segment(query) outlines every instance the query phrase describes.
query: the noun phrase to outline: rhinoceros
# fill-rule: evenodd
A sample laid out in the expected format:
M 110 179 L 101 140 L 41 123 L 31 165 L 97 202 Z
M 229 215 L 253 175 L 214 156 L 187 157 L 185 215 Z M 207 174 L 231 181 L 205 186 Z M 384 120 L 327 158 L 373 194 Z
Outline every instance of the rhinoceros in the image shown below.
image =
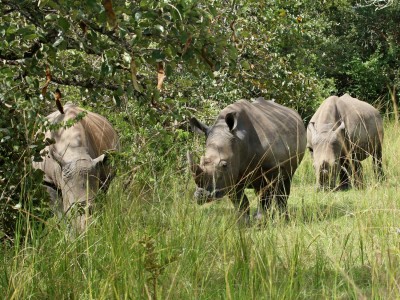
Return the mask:
M 353 181 L 355 187 L 362 187 L 362 167 L 360 162 L 371 155 L 373 159 L 374 168 L 375 172 L 379 178 L 383 178 L 382 159 L 382 144 L 384 135 L 382 121 L 379 111 L 369 104 L 352 97 L 345 93 L 342 97 L 332 96 L 324 100 L 311 119 L 307 128 L 307 146 L 312 156 L 316 177 L 317 185 L 319 189 L 335 190 L 336 189 L 347 189 L 351 187 L 351 181 Z M 337 179 L 339 173 L 339 185 L 337 185 Z
M 292 178 L 303 157 L 306 147 L 306 129 L 298 113 L 291 109 L 278 104 L 273 101 L 267 101 L 262 98 L 258 98 L 253 103 L 246 100 L 240 100 L 228 106 L 221 111 L 212 127 L 205 125 L 194 117 L 190 119 L 192 130 L 206 135 L 206 147 L 205 154 L 201 158 L 200 164 L 196 164 L 193 160 L 192 155 L 188 152 L 189 165 L 196 184 L 195 199 L 199 205 L 229 195 L 231 200 L 238 211 L 240 221 L 249 224 L 250 219 L 249 210 L 249 202 L 244 192 L 246 188 L 252 188 L 260 195 L 260 199 L 257 212 L 254 216 L 258 219 L 263 217 L 264 213 L 270 209 L 274 199 L 278 210 L 287 217 L 287 200 L 289 196 Z
M 33 163 L 34 168 L 44 171 L 44 182 L 54 207 L 59 214 L 75 211 L 71 216 L 74 228 L 80 233 L 86 226 L 88 213 L 82 214 L 82 206 L 89 210 L 97 192 L 102 185 L 106 186 L 112 176 L 112 169 L 105 163 L 106 157 L 105 151 L 118 150 L 119 145 L 117 133 L 106 119 L 98 114 L 84 110 L 73 104 L 65 104 L 64 109 L 64 115 L 57 111 L 46 117 L 50 123 L 60 128 L 45 132 L 45 140 L 54 142 L 43 150 L 43 161 Z M 76 118 L 77 121 L 70 127 L 61 125 Z M 82 120 L 78 116 L 83 116 Z

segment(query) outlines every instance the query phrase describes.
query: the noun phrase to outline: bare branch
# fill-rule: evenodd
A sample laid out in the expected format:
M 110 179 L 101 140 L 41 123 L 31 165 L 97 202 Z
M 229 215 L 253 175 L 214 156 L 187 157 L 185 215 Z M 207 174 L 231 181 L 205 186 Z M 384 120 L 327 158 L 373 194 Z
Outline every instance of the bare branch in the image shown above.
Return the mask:
M 84 80 L 79 79 L 75 78 L 64 78 L 52 77 L 51 81 L 62 85 L 76 86 L 83 87 L 91 89 L 96 88 L 104 88 L 111 91 L 116 91 L 120 86 L 112 84 L 108 84 L 103 82 L 100 82 L 93 78 L 91 78 Z

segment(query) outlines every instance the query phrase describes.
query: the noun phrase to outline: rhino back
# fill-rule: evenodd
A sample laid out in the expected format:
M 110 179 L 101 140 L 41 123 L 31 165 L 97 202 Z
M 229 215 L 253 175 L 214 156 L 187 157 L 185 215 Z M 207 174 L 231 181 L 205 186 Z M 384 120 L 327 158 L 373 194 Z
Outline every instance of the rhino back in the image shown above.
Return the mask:
M 55 141 L 54 147 L 55 151 L 67 161 L 76 160 L 82 155 L 88 155 L 93 159 L 104 153 L 105 151 L 113 149 L 118 150 L 119 146 L 117 134 L 110 123 L 104 117 L 92 112 L 86 112 L 84 118 L 76 123 L 72 126 L 67 128 L 63 128 L 53 131 L 47 131 L 44 136 Z M 61 171 L 59 164 L 47 153 L 42 162 L 34 162 L 34 167 L 44 170 L 46 182 L 53 183 L 57 186 L 60 181 Z M 47 116 L 47 119 L 53 124 L 59 124 L 75 118 L 84 110 L 73 104 L 68 104 L 64 106 L 64 115 L 57 111 Z M 106 178 L 109 169 L 103 169 L 100 176 Z M 45 150 L 49 152 L 49 146 Z
M 326 99 L 317 110 L 310 122 L 314 122 L 317 130 L 325 124 L 333 124 L 335 129 L 339 126 L 341 121 L 345 122 L 346 132 L 351 143 L 356 143 L 359 148 L 367 150 L 369 152 L 373 151 L 377 143 L 381 144 L 383 139 L 383 128 L 382 119 L 378 111 L 374 107 L 367 103 L 354 98 L 347 94 L 340 97 L 332 96 Z M 309 141 L 312 138 L 309 129 L 307 133 Z
M 85 111 L 86 114 L 83 119 L 67 129 L 61 128 L 56 131 L 47 131 L 46 136 L 52 138 L 56 141 L 56 148 L 59 153 L 68 152 L 68 149 L 72 149 L 81 147 L 86 149 L 91 157 L 95 158 L 102 154 L 106 151 L 112 149 L 118 149 L 118 138 L 117 134 L 108 120 L 96 113 Z M 76 118 L 78 114 L 84 112 L 84 110 L 74 105 L 70 104 L 65 106 L 64 109 L 65 114 L 61 114 L 57 111 L 51 114 L 47 117 L 53 124 L 65 122 Z
M 241 100 L 225 108 L 220 114 L 219 119 L 223 119 L 228 112 L 234 111 L 239 114 L 238 128 L 243 131 L 246 136 L 245 148 L 246 158 L 241 160 L 241 167 L 243 174 L 254 169 L 256 164 L 264 169 L 279 171 L 280 168 L 285 169 L 288 174 L 292 175 L 303 157 L 306 143 L 305 127 L 298 113 L 293 110 L 278 104 L 272 101 L 267 101 L 260 98 L 251 103 L 245 100 Z

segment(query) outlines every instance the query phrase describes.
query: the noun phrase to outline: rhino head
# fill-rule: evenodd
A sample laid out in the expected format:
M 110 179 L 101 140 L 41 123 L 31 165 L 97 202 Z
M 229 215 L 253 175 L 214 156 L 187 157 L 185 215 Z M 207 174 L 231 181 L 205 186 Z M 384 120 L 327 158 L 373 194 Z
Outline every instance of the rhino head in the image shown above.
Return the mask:
M 238 153 L 238 145 L 236 136 L 237 116 L 235 112 L 226 114 L 225 118 L 217 121 L 212 128 L 210 128 L 193 117 L 190 122 L 193 131 L 206 135 L 206 149 L 205 153 L 200 160 L 200 165 L 194 162 L 191 154 L 188 151 L 188 162 L 197 187 L 194 196 L 198 204 L 203 204 L 223 197 L 231 192 L 237 180 L 239 172 L 240 160 Z
M 57 163 L 61 171 L 58 180 L 62 195 L 64 212 L 69 212 L 76 205 L 78 209 L 82 207 L 90 207 L 91 203 L 99 189 L 99 179 L 100 169 L 106 158 L 104 154 L 94 159 L 92 159 L 85 151 L 77 156 L 68 157 L 59 155 L 54 149 L 50 149 L 50 155 Z M 85 217 L 81 214 L 77 216 L 75 227 L 81 232 L 85 227 Z
M 308 146 L 313 160 L 313 164 L 315 171 L 318 188 L 330 190 L 336 188 L 336 181 L 340 169 L 340 165 L 339 161 L 342 153 L 345 135 L 345 125 L 343 121 L 335 129 L 335 124 L 325 124 L 316 128 L 315 124 L 311 121 L 308 127 L 311 133 L 311 140 L 308 141 Z

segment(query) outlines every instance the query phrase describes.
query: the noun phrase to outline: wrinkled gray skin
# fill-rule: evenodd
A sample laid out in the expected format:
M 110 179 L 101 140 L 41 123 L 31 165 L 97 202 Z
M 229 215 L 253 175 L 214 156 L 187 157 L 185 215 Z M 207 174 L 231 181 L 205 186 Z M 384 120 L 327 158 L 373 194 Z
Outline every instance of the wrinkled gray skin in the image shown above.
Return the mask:
M 317 110 L 310 122 L 307 128 L 307 146 L 312 156 L 316 177 L 317 184 L 319 189 L 346 189 L 350 187 L 352 178 L 356 187 L 362 187 L 362 167 L 360 162 L 365 159 L 370 155 L 373 157 L 374 169 L 376 174 L 379 178 L 383 178 L 382 161 L 382 152 L 383 130 L 382 119 L 378 111 L 368 103 L 363 102 L 346 94 L 340 97 L 332 96 L 326 99 Z M 339 175 L 339 185 L 336 184 L 338 175 Z
M 249 223 L 249 202 L 243 190 L 247 187 L 255 189 L 260 195 L 261 199 L 257 215 L 259 219 L 266 210 L 270 208 L 274 198 L 279 209 L 287 216 L 286 206 L 292 178 L 303 157 L 306 145 L 306 134 L 304 125 L 298 113 L 288 108 L 271 101 L 265 101 L 262 97 L 253 102 L 242 100 L 228 106 L 220 112 L 213 126 L 209 127 L 192 117 L 190 121 L 193 130 L 206 135 L 206 151 L 199 164 L 195 164 L 189 152 L 188 159 L 197 188 L 194 196 L 199 205 L 228 195 L 238 210 L 243 222 Z
M 80 121 L 68 128 L 45 132 L 45 137 L 55 141 L 54 145 L 47 146 L 43 152 L 44 156 L 42 162 L 33 162 L 33 167 L 44 171 L 44 184 L 47 188 L 54 208 L 59 214 L 66 213 L 71 218 L 76 230 L 80 232 L 84 230 L 88 221 L 89 209 L 97 192 L 101 186 L 106 186 L 112 174 L 110 169 L 105 162 L 105 151 L 118 149 L 118 137 L 111 125 L 103 116 L 90 112 L 86 112 L 86 116 Z M 68 120 L 73 119 L 83 110 L 72 104 L 66 104 L 64 108 L 64 115 L 57 111 L 46 117 L 51 124 L 62 123 Z M 86 208 L 86 212 L 82 212 L 82 208 Z M 61 191 L 61 197 L 58 196 Z

